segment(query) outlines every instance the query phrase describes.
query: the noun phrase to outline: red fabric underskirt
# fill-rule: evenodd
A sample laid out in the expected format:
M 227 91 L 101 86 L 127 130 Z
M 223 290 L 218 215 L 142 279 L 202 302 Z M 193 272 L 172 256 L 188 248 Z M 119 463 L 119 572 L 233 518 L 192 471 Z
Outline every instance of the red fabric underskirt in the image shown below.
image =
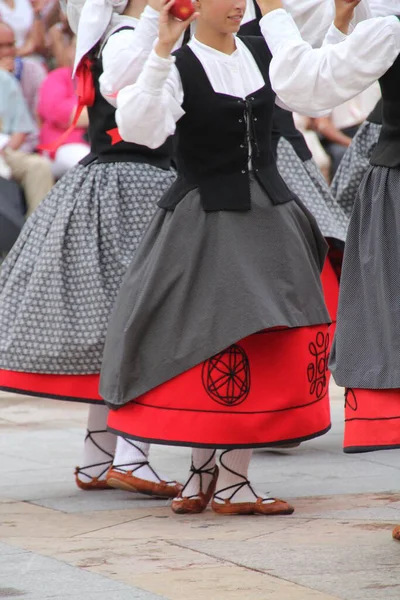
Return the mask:
M 291 329 L 271 330 L 247 337 L 214 357 L 142 395 L 124 407 L 110 412 L 108 425 L 110 429 L 129 437 L 167 444 L 219 447 L 251 447 L 267 445 L 272 442 L 283 442 L 310 439 L 326 432 L 330 427 L 330 417 L 327 362 L 330 343 L 327 325 Z
M 17 393 L 41 397 L 45 397 L 62 400 L 76 401 L 90 403 L 103 403 L 103 399 L 98 394 L 100 374 L 84 375 L 60 375 L 44 374 L 26 373 L 4 370 L 0 370 L 0 389 Z
M 385 389 L 379 390 L 350 388 L 346 390 L 344 452 L 353 453 L 396 448 L 400 448 L 400 389 Z
M 332 322 L 336 324 L 339 296 L 339 282 L 337 274 L 331 262 L 328 253 L 328 256 L 325 262 L 323 270 L 321 274 L 321 279 L 324 295 L 326 305 L 331 318 Z

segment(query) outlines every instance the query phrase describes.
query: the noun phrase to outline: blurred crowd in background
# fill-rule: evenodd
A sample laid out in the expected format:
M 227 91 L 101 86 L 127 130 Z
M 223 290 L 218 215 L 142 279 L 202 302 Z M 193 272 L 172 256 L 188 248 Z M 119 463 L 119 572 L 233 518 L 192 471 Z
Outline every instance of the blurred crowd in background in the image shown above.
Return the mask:
M 74 36 L 60 7 L 58 0 L 0 0 L 0 193 L 3 200 L 22 214 L 29 215 L 35 210 L 57 179 L 88 153 L 89 146 L 86 134 L 88 122 L 87 111 L 83 112 L 76 128 L 64 141 L 58 150 L 54 153 L 39 148 L 49 146 L 67 130 L 73 119 L 77 102 L 72 72 L 75 49 Z M 0 206 L 1 213 L 4 207 Z

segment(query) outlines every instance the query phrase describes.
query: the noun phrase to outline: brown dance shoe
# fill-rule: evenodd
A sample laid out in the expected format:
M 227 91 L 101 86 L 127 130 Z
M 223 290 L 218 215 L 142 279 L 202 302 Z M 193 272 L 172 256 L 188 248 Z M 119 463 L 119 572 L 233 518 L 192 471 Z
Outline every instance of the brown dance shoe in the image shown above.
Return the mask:
M 158 482 L 155 482 L 140 478 L 135 476 L 133 471 L 121 472 L 112 467 L 108 471 L 106 478 L 108 485 L 113 488 L 133 492 L 139 493 L 150 496 L 162 498 L 174 498 L 179 494 L 183 487 L 181 484 L 175 481 L 167 482 L 160 479 Z
M 215 513 L 225 515 L 249 515 L 253 514 L 266 515 L 289 515 L 294 512 L 294 508 L 290 504 L 283 500 L 269 498 L 267 503 L 266 499 L 259 497 L 258 496 L 254 502 L 233 502 L 229 499 L 224 499 L 223 503 L 216 501 L 214 496 L 212 503 L 212 509 Z
M 100 479 L 97 477 L 90 478 L 90 477 L 86 475 L 89 481 L 85 482 L 81 481 L 78 476 L 81 471 L 80 467 L 76 467 L 75 474 L 75 479 L 77 487 L 85 491 L 98 490 L 107 490 L 112 489 L 107 483 L 106 479 Z
M 200 488 L 202 488 L 202 475 L 206 473 L 213 476 L 206 492 L 200 491 L 196 495 L 190 496 L 184 496 L 183 494 L 185 487 L 181 492 L 173 501 L 171 505 L 172 511 L 177 514 L 198 514 L 204 512 L 208 505 L 215 490 L 219 472 L 218 465 L 210 469 L 195 469 L 192 464 L 191 473 L 192 473 L 188 481 L 185 486 L 186 487 L 196 473 L 200 476 Z
M 400 525 L 395 527 L 392 533 L 393 539 L 400 541 Z

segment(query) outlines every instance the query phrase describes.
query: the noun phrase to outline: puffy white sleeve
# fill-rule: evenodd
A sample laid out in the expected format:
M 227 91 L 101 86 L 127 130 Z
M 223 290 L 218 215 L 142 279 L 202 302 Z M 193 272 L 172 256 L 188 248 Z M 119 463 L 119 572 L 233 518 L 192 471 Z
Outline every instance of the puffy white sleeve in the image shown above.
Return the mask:
M 291 16 L 281 8 L 264 16 L 261 22 L 261 29 L 273 56 L 270 66 L 271 85 L 282 102 L 294 111 L 311 116 L 317 115 L 322 111 L 332 109 L 362 92 L 387 71 L 400 53 L 400 21 L 395 17 L 370 19 L 359 24 L 351 35 L 337 45 L 327 45 L 314 50 L 308 43 L 304 42 Z
M 323 43 L 326 35 L 335 18 L 335 4 L 334 0 L 283 0 L 283 7 L 293 17 L 303 39 L 309 43 L 314 47 L 320 47 Z M 372 16 L 368 0 L 363 0 L 355 9 L 353 19 L 350 26 L 350 32 L 360 22 L 369 18 Z
M 126 141 L 146 146 L 152 149 L 160 147 L 170 135 L 174 134 L 177 121 L 185 114 L 182 105 L 184 96 L 179 73 L 175 66 L 175 58 L 171 56 L 167 59 L 162 58 L 152 51 L 136 83 L 126 87 L 117 94 L 117 103 L 116 120 L 121 137 Z
M 102 94 L 111 104 L 116 105 L 116 96 L 119 91 L 126 86 L 135 83 L 149 55 L 158 36 L 159 18 L 159 13 L 147 5 L 143 12 L 136 27 L 119 31 L 110 35 L 102 50 L 103 72 L 100 78 L 100 90 Z

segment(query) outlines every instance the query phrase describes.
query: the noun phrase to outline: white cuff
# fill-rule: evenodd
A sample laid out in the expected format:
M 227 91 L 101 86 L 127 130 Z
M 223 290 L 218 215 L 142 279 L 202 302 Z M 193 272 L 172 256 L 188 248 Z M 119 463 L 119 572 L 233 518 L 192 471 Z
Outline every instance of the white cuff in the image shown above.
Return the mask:
M 149 92 L 149 93 L 158 94 L 162 92 L 165 83 L 171 71 L 171 69 L 175 62 L 175 57 L 171 56 L 167 58 L 163 58 L 157 55 L 154 49 L 153 49 L 138 80 L 139 87 Z

